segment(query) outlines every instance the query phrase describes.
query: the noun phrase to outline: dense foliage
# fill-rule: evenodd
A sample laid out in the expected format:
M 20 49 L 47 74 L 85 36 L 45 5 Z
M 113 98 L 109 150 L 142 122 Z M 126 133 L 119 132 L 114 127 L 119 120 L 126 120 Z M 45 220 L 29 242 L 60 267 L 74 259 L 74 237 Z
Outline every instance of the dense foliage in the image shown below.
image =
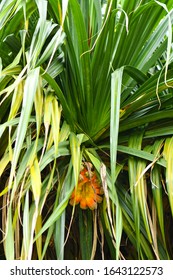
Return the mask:
M 0 7 L 0 202 L 1 230 L 0 259 L 172 259 L 173 255 L 172 237 L 173 223 L 173 104 L 173 64 L 172 39 L 173 5 L 172 0 L 106 0 L 0 0 Z M 93 198 L 96 192 L 97 199 Z

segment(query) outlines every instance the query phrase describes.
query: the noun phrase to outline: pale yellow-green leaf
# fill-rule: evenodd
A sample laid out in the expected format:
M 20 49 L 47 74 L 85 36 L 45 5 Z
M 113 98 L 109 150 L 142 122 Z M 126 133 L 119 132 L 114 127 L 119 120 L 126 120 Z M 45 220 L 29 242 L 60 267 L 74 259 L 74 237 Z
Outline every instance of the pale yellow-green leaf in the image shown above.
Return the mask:
M 9 153 L 5 153 L 1 159 L 0 162 L 0 178 L 3 173 L 6 167 L 10 160 Z
M 60 125 L 61 111 L 61 107 L 58 106 L 58 102 L 55 97 L 54 99 L 53 97 L 52 104 L 52 130 L 54 142 L 55 152 L 55 156 L 57 155 L 58 151 L 59 135 Z
M 42 81 L 40 77 L 39 81 L 35 96 L 34 101 L 36 115 L 37 131 L 37 138 L 39 135 L 40 129 L 42 121 L 43 107 L 43 100 L 42 85 Z
M 147 203 L 147 186 L 146 179 L 143 177 L 139 179 L 137 185 L 135 185 L 134 190 L 134 194 L 137 198 L 140 208 L 144 222 L 147 234 L 148 234 L 148 238 L 151 244 L 152 242 L 152 241 L 150 229 L 148 221 Z M 141 175 L 146 166 L 146 163 L 139 160 L 137 163 L 137 172 L 136 174 L 137 178 L 141 177 Z
M 23 82 L 22 80 L 16 87 L 14 90 L 11 106 L 8 120 L 10 120 L 14 118 L 15 118 L 16 115 L 21 105 L 23 96 L 23 89 L 24 91 Z
M 15 171 L 18 161 L 22 148 L 23 144 L 26 134 L 28 128 L 28 124 L 31 113 L 32 108 L 35 94 L 36 92 L 39 76 L 40 69 L 38 68 L 37 68 L 30 71 L 26 79 L 26 81 L 24 87 L 23 99 L 22 108 L 21 114 L 17 130 L 17 132 L 14 150 L 12 164 L 9 181 L 9 188 L 11 188 L 12 183 L 15 173 Z
M 166 139 L 164 147 L 163 154 L 166 160 L 166 183 L 168 195 L 170 203 L 170 205 L 172 213 L 173 213 L 173 137 Z
M 53 129 L 51 125 L 50 129 L 49 134 L 47 141 L 46 151 L 48 151 L 52 146 L 54 141 L 53 136 Z
M 8 137 L 9 135 L 8 140 L 8 148 L 10 161 L 12 161 L 13 155 L 12 143 L 11 134 L 11 127 L 9 127 L 9 132 Z
M 59 135 L 59 142 L 62 142 L 67 140 L 70 133 L 70 128 L 68 124 L 64 121 L 62 127 L 61 125 L 61 129 Z
M 12 217 L 13 217 L 12 214 L 12 210 L 11 205 L 8 209 L 6 225 L 6 235 L 4 244 L 5 246 L 5 255 L 7 260 L 14 260 L 15 256 L 14 249 L 14 233 Z
M 41 189 L 41 185 L 42 185 L 41 181 L 41 177 L 39 165 L 38 160 L 36 157 L 35 159 L 32 166 L 31 166 L 30 170 L 31 178 L 32 190 L 36 206 L 37 204 L 38 206 L 39 198 L 40 200 Z
M 29 211 L 29 191 L 26 192 L 24 207 L 23 214 L 23 241 L 22 248 L 21 259 L 25 260 L 26 258 L 27 260 L 28 249 L 29 251 L 30 237 L 31 239 L 30 230 Z
M 80 143 L 79 139 L 72 131 L 70 134 L 70 146 L 72 158 L 73 169 L 74 171 L 75 185 L 79 184 L 78 183 L 78 180 L 81 164 L 82 157 L 81 159 Z

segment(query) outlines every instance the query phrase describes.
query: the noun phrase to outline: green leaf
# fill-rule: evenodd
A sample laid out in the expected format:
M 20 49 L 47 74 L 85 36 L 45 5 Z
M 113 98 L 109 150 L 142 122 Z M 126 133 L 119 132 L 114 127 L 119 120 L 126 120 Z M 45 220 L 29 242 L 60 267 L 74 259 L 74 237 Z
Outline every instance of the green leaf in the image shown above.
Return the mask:
M 11 205 L 8 210 L 8 212 L 6 224 L 6 229 L 5 246 L 5 251 L 6 259 L 9 260 L 14 260 L 15 258 L 14 241 L 14 232 L 12 220 L 12 210 Z
M 114 185 L 115 181 L 115 174 L 116 166 L 117 150 L 118 140 L 119 126 L 120 108 L 121 92 L 122 78 L 123 72 L 123 68 L 117 70 L 112 74 L 111 87 L 111 107 L 110 126 L 110 146 L 111 166 L 111 172 L 112 182 Z
M 31 70 L 26 79 L 26 81 L 24 87 L 22 110 L 19 122 L 15 144 L 11 170 L 9 186 L 11 185 L 12 181 L 18 161 L 23 144 L 24 139 L 26 135 L 29 119 L 30 117 L 35 95 L 38 83 L 40 69 L 36 67 L 36 69 Z

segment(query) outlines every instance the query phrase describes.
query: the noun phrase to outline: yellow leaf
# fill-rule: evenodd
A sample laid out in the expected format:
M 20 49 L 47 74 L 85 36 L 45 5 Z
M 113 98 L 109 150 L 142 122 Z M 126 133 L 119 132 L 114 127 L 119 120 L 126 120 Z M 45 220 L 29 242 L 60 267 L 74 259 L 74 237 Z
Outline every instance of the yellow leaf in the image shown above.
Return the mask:
M 36 157 L 33 163 L 33 164 L 30 169 L 31 179 L 32 188 L 33 194 L 35 201 L 35 202 L 37 206 L 40 198 L 41 190 L 41 177 L 39 165 L 38 160 Z

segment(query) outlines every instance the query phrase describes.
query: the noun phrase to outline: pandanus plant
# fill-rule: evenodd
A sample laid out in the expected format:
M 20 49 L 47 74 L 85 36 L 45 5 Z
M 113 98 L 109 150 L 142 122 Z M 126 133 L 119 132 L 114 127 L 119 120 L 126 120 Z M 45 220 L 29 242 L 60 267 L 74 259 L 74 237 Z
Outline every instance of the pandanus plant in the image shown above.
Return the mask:
M 171 226 L 173 210 L 173 124 L 173 102 L 172 37 L 173 7 L 172 0 L 138 0 L 132 1 L 122 0 L 33 0 L 23 1 L 1 0 L 0 5 L 0 163 L 1 248 L 1 258 L 14 259 L 172 259 L 173 249 L 171 243 Z

